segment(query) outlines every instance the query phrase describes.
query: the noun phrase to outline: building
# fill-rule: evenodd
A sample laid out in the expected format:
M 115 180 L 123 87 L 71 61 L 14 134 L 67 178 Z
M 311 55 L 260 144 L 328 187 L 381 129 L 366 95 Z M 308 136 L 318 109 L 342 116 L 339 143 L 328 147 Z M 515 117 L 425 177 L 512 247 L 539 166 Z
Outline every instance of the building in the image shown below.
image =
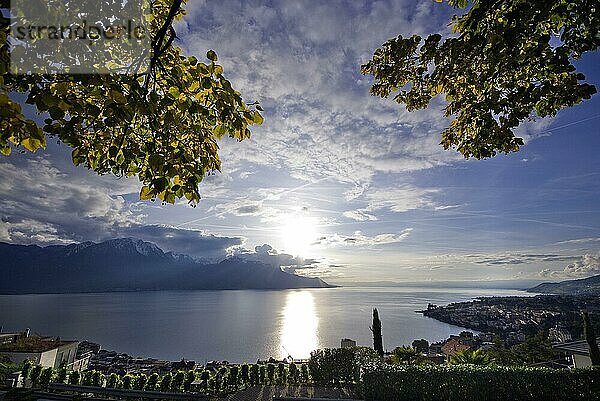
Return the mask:
M 87 368 L 91 354 L 88 354 L 77 357 L 78 341 L 67 341 L 38 336 L 29 336 L 29 331 L 22 333 L 17 333 L 12 336 L 12 341 L 3 341 L 0 345 L 0 354 L 7 356 L 13 363 L 20 363 L 28 360 L 43 367 L 48 367 L 57 368 L 64 367 L 71 370 L 83 370 Z M 2 339 L 6 340 L 8 337 L 3 335 Z
M 343 338 L 341 341 L 341 348 L 347 348 L 356 347 L 357 344 L 355 340 L 350 339 L 346 338 Z
M 447 359 L 461 352 L 471 350 L 471 346 L 467 344 L 461 339 L 455 336 L 453 336 L 442 346 L 441 351 L 445 355 Z
M 22 334 L 20 333 L 1 333 L 0 331 L 0 346 L 5 345 L 3 344 L 8 344 L 12 343 L 16 341 L 20 338 Z
M 570 342 L 572 341 L 572 337 L 570 333 L 564 328 L 556 326 L 557 327 L 550 328 L 548 338 L 554 343 L 563 343 Z
M 573 367 L 578 368 L 588 367 L 592 366 L 591 361 L 589 348 L 587 342 L 584 340 L 575 341 L 567 342 L 556 344 L 553 347 L 556 351 L 561 352 L 571 357 L 573 363 Z M 600 343 L 600 337 L 597 337 L 595 342 Z
M 443 342 L 438 342 L 434 343 L 431 343 L 429 346 L 429 353 L 432 354 L 441 354 L 442 352 L 442 348 L 444 344 Z

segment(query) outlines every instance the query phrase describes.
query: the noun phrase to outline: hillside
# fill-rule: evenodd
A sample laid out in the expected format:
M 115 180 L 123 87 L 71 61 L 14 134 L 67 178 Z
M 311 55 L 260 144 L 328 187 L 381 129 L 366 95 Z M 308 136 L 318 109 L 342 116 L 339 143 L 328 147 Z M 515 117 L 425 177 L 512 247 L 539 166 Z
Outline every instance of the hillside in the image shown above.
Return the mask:
M 164 252 L 154 244 L 131 238 L 109 240 L 101 243 L 88 242 L 76 244 L 41 247 L 34 245 L 19 245 L 0 243 L 0 294 L 32 293 L 58 293 L 157 290 L 191 290 L 311 288 L 330 287 L 327 283 L 317 278 L 310 278 L 286 273 L 279 268 L 257 262 L 234 258 L 214 264 L 203 264 L 188 256 Z
M 564 295 L 587 296 L 600 296 L 600 275 L 596 275 L 585 279 L 568 280 L 555 283 L 543 283 L 527 290 L 526 292 Z

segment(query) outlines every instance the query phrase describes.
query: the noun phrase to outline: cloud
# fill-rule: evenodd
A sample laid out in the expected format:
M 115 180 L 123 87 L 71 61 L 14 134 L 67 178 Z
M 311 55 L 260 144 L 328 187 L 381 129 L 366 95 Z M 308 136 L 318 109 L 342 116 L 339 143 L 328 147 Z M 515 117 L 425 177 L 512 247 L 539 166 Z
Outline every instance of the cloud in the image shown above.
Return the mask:
M 121 237 L 135 237 L 157 244 L 162 250 L 185 254 L 211 261 L 222 260 L 231 252 L 231 248 L 241 247 L 246 239 L 238 236 L 218 236 L 203 231 L 181 229 L 165 225 L 149 225 L 144 223 L 145 214 L 154 204 L 125 201 L 127 194 L 138 189 L 137 180 L 121 180 L 108 176 L 101 177 L 82 169 L 67 165 L 60 166 L 63 151 L 55 148 L 42 156 L 16 154 L 0 162 L 0 175 L 2 182 L 0 189 L 0 240 L 12 243 L 45 245 L 104 240 Z
M 347 218 L 358 221 L 375 221 L 379 219 L 375 216 L 369 213 L 364 209 L 358 209 L 356 210 L 347 211 L 343 212 L 343 215 Z
M 571 261 L 575 258 L 574 256 L 557 254 L 543 254 L 515 252 L 508 252 L 506 253 L 499 253 L 483 255 L 466 255 L 465 258 L 471 262 L 476 264 L 493 266 L 494 265 L 515 265 L 551 262 Z
M 437 206 L 434 208 L 436 211 L 443 210 L 447 210 L 459 208 L 465 205 L 441 205 Z
M 321 238 L 313 244 L 327 248 L 336 247 L 345 247 L 349 246 L 356 247 L 363 247 L 396 243 L 401 242 L 409 236 L 413 229 L 411 228 L 407 228 L 399 233 L 386 233 L 373 236 L 367 236 L 358 231 L 357 231 L 352 235 L 346 235 L 336 234 L 321 237 Z
M 328 177 L 346 185 L 345 194 L 348 200 L 361 196 L 378 172 L 393 173 L 422 170 L 462 159 L 454 152 L 445 152 L 439 145 L 439 134 L 447 123 L 442 114 L 440 101 L 434 101 L 431 110 L 409 113 L 393 101 L 369 96 L 371 78 L 360 75 L 359 68 L 385 40 L 398 34 L 426 33 L 448 29 L 445 24 L 450 9 L 425 2 L 389 1 L 359 4 L 338 1 L 282 2 L 259 4 L 243 1 L 228 1 L 220 3 L 202 2 L 187 4 L 188 15 L 177 27 L 183 45 L 190 54 L 203 55 L 209 47 L 216 50 L 229 78 L 248 100 L 260 100 L 265 110 L 265 125 L 255 128 L 253 138 L 240 144 L 235 141 L 222 141 L 221 156 L 231 166 L 242 169 L 249 162 L 259 166 L 275 167 L 291 177 L 307 181 Z
M 133 212 L 119 191 L 129 192 L 128 185 L 115 179 L 99 177 L 89 180 L 76 174 L 69 174 L 61 171 L 48 160 L 40 157 L 23 158 L 11 155 L 11 162 L 0 162 L 0 175 L 2 179 L 0 190 L 0 240 L 18 243 L 63 243 L 83 241 L 110 235 L 121 228 L 140 223 L 143 214 Z
M 306 269 L 313 268 L 318 265 L 319 261 L 315 259 L 309 258 L 295 257 L 289 254 L 280 253 L 268 243 L 255 247 L 253 251 L 241 248 L 235 249 L 229 256 L 241 258 L 247 260 L 256 261 L 276 267 L 284 267 L 286 271 L 293 273 L 297 269 Z
M 431 208 L 435 207 L 435 203 L 431 198 L 432 195 L 440 191 L 436 189 L 419 188 L 412 185 L 403 185 L 399 187 L 374 190 L 366 194 L 366 199 L 369 201 L 366 210 L 373 211 L 383 209 L 388 209 L 395 212 L 404 212 L 410 210 L 422 208 Z
M 164 250 L 189 255 L 207 261 L 213 262 L 223 260 L 236 249 L 241 247 L 245 243 L 245 238 L 241 237 L 234 237 L 220 236 L 197 230 L 190 230 L 161 225 L 143 225 L 139 224 L 125 228 L 120 231 L 120 236 L 133 237 L 154 243 Z
M 557 242 L 556 241 L 555 245 L 563 245 L 580 244 L 589 243 L 600 242 L 600 237 L 589 237 L 587 238 L 583 238 L 568 240 Z
M 555 270 L 545 269 L 540 272 L 540 276 L 544 277 L 559 278 L 582 278 L 600 274 L 600 253 L 596 254 L 588 254 L 584 255 L 578 260 L 568 265 L 562 270 Z

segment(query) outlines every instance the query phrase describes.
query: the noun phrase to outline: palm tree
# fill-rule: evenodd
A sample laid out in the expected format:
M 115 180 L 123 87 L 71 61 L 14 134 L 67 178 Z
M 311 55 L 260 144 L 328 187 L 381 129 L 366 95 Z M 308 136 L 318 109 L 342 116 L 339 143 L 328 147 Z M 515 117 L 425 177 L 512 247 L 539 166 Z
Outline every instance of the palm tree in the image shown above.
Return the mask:
M 392 361 L 396 364 L 415 365 L 423 363 L 426 359 L 423 354 L 422 354 L 412 347 L 406 346 L 402 346 L 394 349 L 392 359 Z
M 473 351 L 467 350 L 459 352 L 451 357 L 449 363 L 453 365 L 464 364 L 477 365 L 481 365 L 486 366 L 492 364 L 493 360 L 481 349 L 477 349 L 479 350 Z

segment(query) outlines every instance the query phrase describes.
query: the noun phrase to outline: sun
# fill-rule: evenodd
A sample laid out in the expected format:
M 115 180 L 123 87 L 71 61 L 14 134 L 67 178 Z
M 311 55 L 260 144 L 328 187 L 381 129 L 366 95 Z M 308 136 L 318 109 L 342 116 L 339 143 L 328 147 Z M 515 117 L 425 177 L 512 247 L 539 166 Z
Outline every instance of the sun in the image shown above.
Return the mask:
M 281 228 L 281 236 L 283 243 L 285 252 L 292 254 L 294 256 L 307 256 L 311 249 L 312 244 L 317 240 L 318 236 L 316 229 L 316 220 L 308 216 L 297 215 L 287 217 Z

